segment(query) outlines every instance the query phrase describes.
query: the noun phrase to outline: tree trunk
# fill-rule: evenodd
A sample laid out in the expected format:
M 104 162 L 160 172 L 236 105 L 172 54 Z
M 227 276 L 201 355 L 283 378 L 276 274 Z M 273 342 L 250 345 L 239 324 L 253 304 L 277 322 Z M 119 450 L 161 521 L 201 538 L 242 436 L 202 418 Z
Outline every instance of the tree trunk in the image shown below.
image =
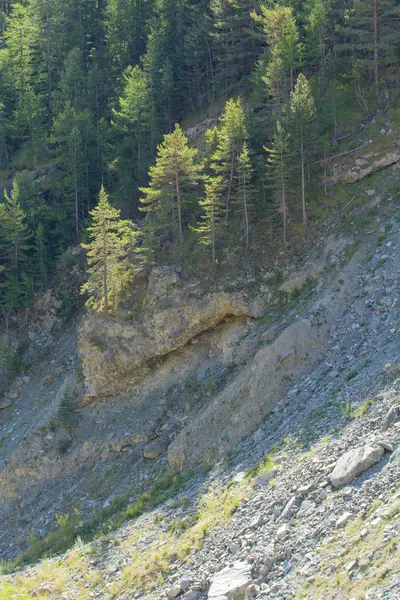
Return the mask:
M 246 179 L 246 175 L 244 175 L 243 180 L 243 201 L 244 205 L 245 227 L 245 248 L 246 254 L 247 254 L 249 246 L 249 226 L 248 211 L 247 200 Z
M 182 236 L 183 238 L 182 229 L 182 221 L 181 202 L 181 198 L 179 182 L 179 177 L 178 170 L 176 170 L 175 173 L 175 183 L 176 187 L 177 203 L 178 217 L 179 237 L 179 241 L 182 242 Z
M 230 200 L 232 185 L 233 178 L 234 162 L 234 155 L 232 155 L 231 166 L 229 183 L 227 196 L 226 205 L 226 209 L 225 222 L 227 223 L 228 221 L 230 205 Z
M 107 261 L 107 252 L 106 237 L 105 226 L 104 224 L 103 239 L 103 284 L 104 300 L 105 312 L 108 318 L 109 311 L 108 300 L 108 284 Z
M 303 225 L 306 227 L 308 223 L 307 219 L 306 208 L 305 184 L 305 166 L 304 147 L 304 143 L 302 138 L 301 145 L 301 176 L 302 198 L 302 203 L 303 221 Z
M 378 55 L 378 17 L 377 13 L 378 5 L 378 0 L 374 0 L 373 7 L 373 19 L 374 41 L 374 72 L 375 86 L 377 87 L 379 82 L 379 78 Z
M 215 204 L 213 200 L 212 211 L 212 259 L 214 265 L 216 261 L 215 250 Z
M 78 242 L 79 236 L 79 206 L 78 193 L 77 170 L 77 155 L 76 142 L 74 139 L 74 181 L 75 203 L 75 228 L 76 238 Z
M 281 180 L 281 198 L 283 217 L 283 242 L 286 246 L 286 225 L 287 227 L 286 218 L 287 207 L 286 200 L 286 187 L 284 177 L 283 151 L 281 150 L 280 154 Z

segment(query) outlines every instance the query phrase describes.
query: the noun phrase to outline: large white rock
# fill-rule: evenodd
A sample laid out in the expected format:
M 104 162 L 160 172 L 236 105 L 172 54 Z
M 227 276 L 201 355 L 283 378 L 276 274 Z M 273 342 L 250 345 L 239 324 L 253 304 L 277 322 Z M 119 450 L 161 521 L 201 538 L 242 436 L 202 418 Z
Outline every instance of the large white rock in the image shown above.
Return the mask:
M 377 463 L 382 457 L 384 453 L 384 448 L 381 446 L 366 445 L 361 447 L 351 450 L 341 457 L 338 461 L 330 477 L 331 482 L 334 487 L 340 487 L 352 481 L 358 475 Z
M 237 562 L 231 567 L 226 567 L 214 576 L 208 595 L 208 599 L 216 600 L 224 596 L 229 599 L 236 599 L 242 597 L 252 580 L 251 573 L 251 566 L 246 562 Z

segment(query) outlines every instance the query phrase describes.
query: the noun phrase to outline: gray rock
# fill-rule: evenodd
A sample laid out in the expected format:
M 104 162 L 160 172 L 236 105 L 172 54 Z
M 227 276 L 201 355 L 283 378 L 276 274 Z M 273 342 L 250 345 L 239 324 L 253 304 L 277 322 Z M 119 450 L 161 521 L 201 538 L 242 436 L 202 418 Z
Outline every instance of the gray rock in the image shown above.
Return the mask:
M 252 583 L 251 570 L 251 566 L 246 562 L 235 562 L 233 566 L 225 568 L 215 575 L 212 581 L 208 596 L 208 600 L 220 600 L 221 597 L 225 597 L 229 600 L 239 598 L 245 594 L 247 587 Z
M 169 598 L 173 599 L 179 596 L 182 592 L 182 590 L 180 586 L 179 585 L 168 589 L 166 592 L 166 593 L 168 597 Z
M 273 468 L 257 477 L 253 480 L 254 484 L 261 486 L 267 486 L 270 481 L 274 479 L 278 472 L 277 468 Z
M 383 370 L 385 372 L 389 379 L 395 379 L 399 377 L 400 377 L 400 363 L 395 363 L 389 362 L 384 365 Z
M 187 591 L 181 598 L 181 600 L 197 600 L 202 596 L 202 592 L 196 591 Z
M 361 473 L 380 461 L 384 453 L 384 448 L 380 446 L 367 445 L 349 451 L 338 460 L 334 469 L 330 477 L 330 481 L 334 487 L 340 487 L 350 482 Z
M 166 292 L 180 280 L 180 267 L 158 266 L 152 269 L 149 276 L 149 281 L 148 285 L 147 298 L 148 303 L 151 303 L 166 294 Z
M 288 519 L 290 519 L 300 506 L 302 502 L 302 498 L 297 497 L 293 495 L 287 503 L 282 513 L 278 519 L 277 518 L 277 522 Z
M 342 514 L 336 522 L 335 526 L 337 529 L 340 528 L 344 527 L 353 517 L 353 514 L 349 512 L 346 512 Z
M 287 536 L 290 531 L 290 529 L 289 525 L 285 524 L 278 528 L 278 529 L 276 533 L 276 538 L 279 539 L 277 540 L 282 539 Z
M 254 584 L 252 584 L 247 588 L 245 597 L 248 599 L 256 597 L 260 591 L 260 587 Z
M 148 459 L 153 459 L 153 460 L 157 458 L 167 450 L 169 442 L 169 434 L 165 434 L 157 438 L 151 442 L 145 447 L 144 451 L 143 456 Z
M 382 428 L 385 430 L 389 429 L 391 427 L 400 420 L 400 405 L 395 405 L 397 406 L 392 406 L 385 418 Z

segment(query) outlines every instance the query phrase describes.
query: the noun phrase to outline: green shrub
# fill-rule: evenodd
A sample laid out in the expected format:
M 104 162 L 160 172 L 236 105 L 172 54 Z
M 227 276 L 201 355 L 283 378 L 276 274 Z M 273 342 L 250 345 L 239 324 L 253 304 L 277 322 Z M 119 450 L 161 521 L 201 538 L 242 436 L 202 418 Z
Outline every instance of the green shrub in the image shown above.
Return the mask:
M 60 402 L 58 414 L 60 421 L 67 431 L 71 431 L 76 425 L 76 417 L 74 413 L 75 407 L 75 396 L 70 386 L 66 386 L 65 390 Z

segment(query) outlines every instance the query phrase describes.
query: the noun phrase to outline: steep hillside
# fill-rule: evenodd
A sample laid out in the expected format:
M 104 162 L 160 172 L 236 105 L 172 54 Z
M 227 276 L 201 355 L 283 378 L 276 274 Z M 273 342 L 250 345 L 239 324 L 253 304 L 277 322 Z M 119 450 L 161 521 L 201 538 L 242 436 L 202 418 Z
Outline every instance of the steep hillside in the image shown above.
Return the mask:
M 357 184 L 356 198 L 291 255 L 279 255 L 269 269 L 264 264 L 242 276 L 220 280 L 188 278 L 179 268 L 154 269 L 140 289 L 140 311 L 107 319 L 92 315 L 61 330 L 54 329 L 31 348 L 31 369 L 13 383 L 0 410 L 2 527 L 0 541 L 4 575 L 0 578 L 0 598 L 111 599 L 178 597 L 187 600 L 238 598 L 314 599 L 387 598 L 395 600 L 400 596 L 399 541 L 400 412 L 398 399 L 400 370 L 398 265 L 400 257 L 400 226 L 397 195 L 399 172 L 395 165 Z M 52 553 L 60 557 L 41 560 Z

